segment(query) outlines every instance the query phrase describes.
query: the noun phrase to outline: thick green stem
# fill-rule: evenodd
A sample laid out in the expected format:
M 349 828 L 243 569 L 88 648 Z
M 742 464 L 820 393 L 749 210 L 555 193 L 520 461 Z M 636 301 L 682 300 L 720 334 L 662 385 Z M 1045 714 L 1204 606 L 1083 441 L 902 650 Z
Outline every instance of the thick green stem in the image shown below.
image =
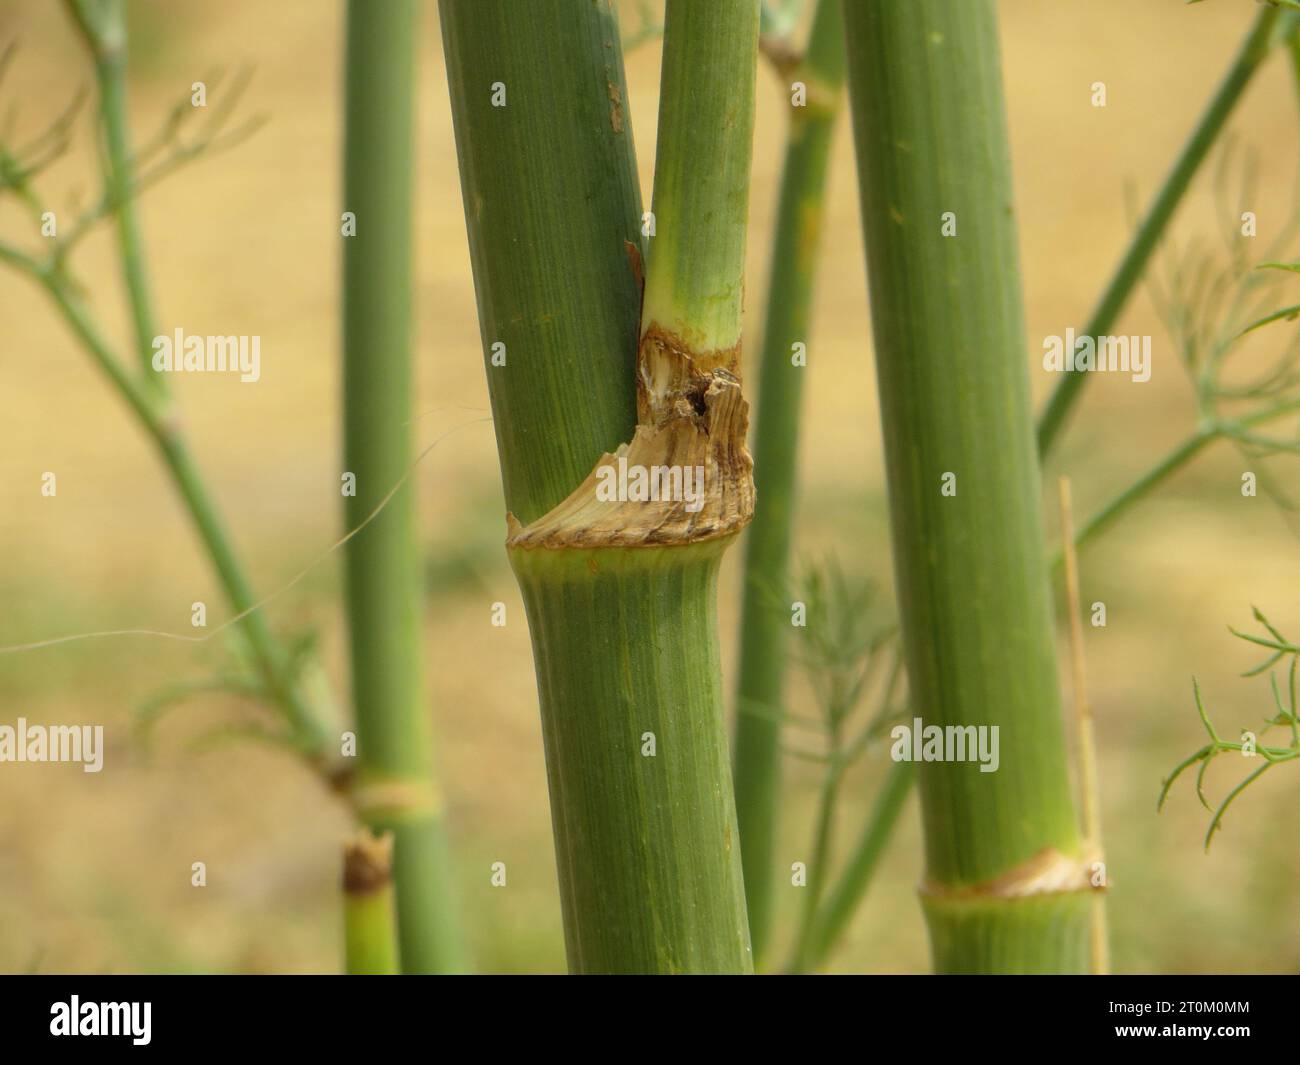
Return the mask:
M 584 478 L 600 455 L 630 438 L 636 423 L 634 361 L 637 344 L 639 289 L 628 246 L 641 257 L 641 208 L 616 19 L 596 4 L 549 0 L 531 4 L 526 18 L 507 0 L 444 0 L 439 4 L 486 370 L 507 505 L 520 521 L 528 523 L 553 508 Z
M 755 515 L 746 539 L 735 748 L 735 789 L 750 925 L 756 959 L 761 963 L 771 927 L 778 797 L 781 784 L 780 720 L 787 655 L 785 641 L 790 627 L 788 606 L 783 603 L 793 518 L 799 419 L 807 346 L 810 342 L 812 296 L 818 258 L 829 157 L 842 89 L 844 62 L 840 0 L 820 0 L 806 53 L 790 79 L 805 82 L 808 106 L 792 109 L 778 208 L 759 375 L 760 383 L 752 436 L 758 492 Z M 794 344 L 805 344 L 804 357 L 796 360 Z
M 396 904 L 392 875 L 392 840 L 390 836 L 374 837 L 365 831 L 346 845 L 344 853 L 343 888 L 344 904 L 345 970 L 348 975 L 396 975 L 399 971 L 399 952 L 396 922 Z
M 641 217 L 617 24 L 611 5 L 575 0 L 540 0 L 521 23 L 518 6 L 505 0 L 445 0 L 440 9 L 481 327 L 510 521 L 509 553 L 526 605 L 537 672 L 569 963 L 577 972 L 746 972 L 750 957 L 722 712 L 714 598 L 719 556 L 748 516 L 744 504 L 743 403 L 730 370 L 682 346 L 737 342 L 738 312 L 723 304 L 739 299 L 758 4 L 668 5 L 656 233 L 647 293 L 653 288 L 662 328 L 648 333 L 637 367 Z M 708 469 L 701 510 L 683 510 L 682 501 L 602 500 L 595 487 L 617 450 L 626 461 L 697 462 Z M 698 189 L 681 181 L 687 161 Z
M 1260 11 L 1227 72 L 1165 180 L 1157 196 L 1133 238 L 1080 336 L 1107 336 L 1137 284 L 1192 179 L 1270 49 L 1274 27 L 1282 13 L 1278 8 L 1266 7 Z M 1038 424 L 1038 447 L 1045 457 L 1052 449 L 1090 374 L 1070 371 L 1063 376 L 1053 392 Z
M 514 550 L 512 559 L 528 612 L 538 676 L 569 965 L 576 972 L 737 973 L 751 968 L 738 843 L 730 800 L 715 605 L 718 566 L 725 542 L 711 541 L 690 547 L 600 549 L 592 551 Z
M 1087 335 L 1105 334 L 1117 317 L 1168 223 L 1180 197 L 1210 143 L 1195 133 L 1172 169 L 1165 187 L 1153 208 L 1131 242 L 1085 331 Z M 845 877 L 826 909 L 827 928 L 823 943 L 813 949 L 814 964 L 839 937 L 869 884 L 875 864 L 874 849 L 888 838 L 914 774 L 909 771 L 906 775 L 892 774 L 889 781 L 898 783 L 898 791 L 886 786 L 873 806 L 867 831 L 856 846 L 848 867 L 866 870 L 861 878 Z M 1197 128 L 1207 132 L 1211 122 L 1215 133 L 1221 132 L 1234 101 L 1239 98 L 1259 62 L 1251 42 L 1258 42 L 1256 23 Z M 1198 434 L 1169 457 L 1175 465 L 1166 468 L 1164 461 L 1104 509 L 1102 513 L 1084 526 L 1078 544 L 1102 530 L 1091 525 L 1100 519 L 1108 527 L 1119 515 L 1212 439 Z M 1061 440 L 1060 428 L 1071 405 L 1077 400 L 1082 381 L 1076 382 L 1052 401 L 1057 407 L 1055 414 L 1040 423 L 1039 437 L 1040 455 L 1045 458 Z M 1300 85 L 1300 18 L 1286 12 L 1289 46 L 1298 89 Z M 1193 165 L 1188 151 L 1201 153 Z
M 392 831 L 402 966 L 407 973 L 454 972 L 465 965 L 454 913 L 441 804 L 434 781 L 428 708 L 422 672 L 421 565 L 416 532 L 414 488 L 408 483 L 393 493 L 412 462 L 411 268 L 412 124 L 417 7 L 415 0 L 392 0 L 379 5 L 352 0 L 348 7 L 344 210 L 355 218 L 355 234 L 343 237 L 344 469 L 355 478 L 354 491 L 343 496 L 346 527 L 357 528 L 387 499 L 383 509 L 346 546 L 346 591 L 359 765 L 353 792 L 358 812 L 375 831 Z
M 1028 973 L 1090 974 L 1091 970 L 1090 937 L 1091 908 L 1095 899 L 1080 891 L 1033 894 L 1023 898 L 982 898 L 950 900 L 922 897 L 931 939 L 932 952 L 938 971 L 949 974 Z
M 918 768 L 926 842 L 925 906 L 938 971 L 1085 971 L 1090 902 L 1071 794 L 1061 716 L 1029 394 L 1010 173 L 994 10 L 991 0 L 846 4 L 849 79 L 859 168 L 901 620 L 913 710 L 925 726 L 979 729 L 1000 748 L 996 771 L 972 759 L 921 762 Z

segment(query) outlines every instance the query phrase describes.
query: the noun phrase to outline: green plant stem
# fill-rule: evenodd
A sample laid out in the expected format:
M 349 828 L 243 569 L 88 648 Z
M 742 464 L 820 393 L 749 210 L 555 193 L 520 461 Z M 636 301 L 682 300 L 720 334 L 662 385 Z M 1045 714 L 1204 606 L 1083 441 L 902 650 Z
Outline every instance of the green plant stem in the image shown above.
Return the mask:
M 1084 333 L 1094 336 L 1108 332 L 1149 258 L 1211 142 L 1194 133 L 1173 167 L 1160 196 L 1128 247 Z M 864 834 L 847 866 L 866 870 L 860 880 L 842 882 L 843 894 L 833 893 L 826 909 L 827 930 L 822 943 L 811 951 L 815 965 L 843 931 L 870 882 L 875 863 L 868 849 L 888 838 L 915 773 L 890 778 L 899 781 L 899 793 L 884 788 L 872 809 L 868 825 L 879 825 L 880 832 Z M 1198 133 L 1220 133 L 1234 104 L 1263 58 L 1254 54 L 1252 42 L 1258 43 L 1256 23 L 1198 126 Z M 1071 390 L 1054 394 L 1039 426 L 1039 454 L 1045 459 L 1061 439 L 1060 431 L 1071 406 L 1077 400 L 1082 381 L 1061 385 Z M 1122 505 L 1108 504 L 1105 525 L 1110 525 L 1129 506 L 1181 464 L 1174 454 L 1174 465 L 1146 483 L 1141 491 L 1126 491 Z M 1288 40 L 1298 90 L 1300 86 L 1300 21 L 1287 12 L 1293 24 Z M 1179 446 L 1197 453 L 1206 441 L 1192 447 L 1195 437 Z M 1102 530 L 1089 528 L 1090 522 L 1081 528 L 1086 540 Z M 1200 153 L 1194 162 L 1188 152 Z
M 918 767 L 928 869 L 922 894 L 937 968 L 941 972 L 1085 972 L 1091 902 L 1069 788 L 1041 519 L 1039 475 L 1031 418 L 1010 172 L 994 10 L 990 1 L 915 0 L 907 4 L 846 4 L 849 85 L 857 150 L 902 628 L 913 711 L 927 725 L 999 728 L 1000 767 L 986 774 L 973 761 L 925 762 Z M 1065 890 L 1042 891 L 1043 874 L 1060 875 Z M 956 215 L 957 235 L 943 236 L 941 227 L 946 211 Z
M 507 505 L 524 524 L 551 510 L 582 480 L 600 455 L 630 438 L 636 423 L 634 366 L 640 294 L 625 242 L 642 254 L 641 211 L 621 54 L 613 16 L 559 0 L 538 2 L 528 35 L 519 32 L 517 13 L 505 0 L 448 0 L 439 4 L 486 369 Z M 506 93 L 504 108 L 491 105 L 494 83 Z M 492 345 L 503 344 L 504 365 L 492 364 Z M 551 57 L 538 49 L 542 42 L 556 51 Z M 552 24 L 574 34 L 566 39 Z
M 669 0 L 666 10 L 659 122 L 653 204 L 657 234 L 651 243 L 642 317 L 642 334 L 655 325 L 680 337 L 698 354 L 735 348 L 740 340 L 744 255 L 754 110 L 755 59 L 747 52 L 751 32 L 757 49 L 757 4 L 748 0 L 720 0 L 702 12 L 679 0 Z M 711 161 L 707 173 L 701 166 L 702 158 Z M 701 108 L 702 100 L 715 105 Z
M 78 340 L 141 422 L 155 436 L 154 426 L 161 421 L 159 401 L 147 392 L 137 379 L 123 367 L 92 320 L 80 296 L 44 264 L 6 246 L 0 246 L 0 259 L 27 275 L 47 294 Z
M 1075 535 L 1075 547 L 1081 548 L 1112 526 L 1126 510 L 1188 463 L 1209 444 L 1219 438 L 1219 432 L 1212 430 L 1194 432 L 1080 526 Z M 1054 560 L 1054 567 L 1062 564 L 1059 551 Z
M 345 895 L 345 964 L 347 975 L 395 975 L 399 972 L 396 933 L 394 925 L 394 890 L 391 882 L 367 893 Z
M 365 833 L 345 846 L 343 880 L 345 949 L 345 972 L 350 975 L 395 975 L 400 971 L 397 927 L 397 907 L 392 876 L 392 838 L 387 836 L 377 838 Z
M 1261 8 L 1227 72 L 1169 172 L 1164 183 L 1133 238 L 1080 336 L 1107 336 L 1145 270 L 1147 264 L 1192 179 L 1270 49 L 1273 32 L 1282 12 L 1274 7 Z M 1086 372 L 1066 372 L 1056 386 L 1038 424 L 1038 446 L 1041 456 L 1050 453 L 1089 376 Z
M 10 252 L 1 257 L 25 269 L 46 291 L 80 342 L 127 403 L 158 449 L 187 508 L 233 611 L 240 615 L 239 628 L 249 646 L 268 695 L 282 708 L 292 729 L 294 743 L 304 756 L 328 769 L 333 765 L 330 725 L 325 708 L 304 695 L 291 674 L 287 655 L 272 633 L 260 610 L 251 610 L 258 603 L 181 430 L 177 414 L 170 401 L 151 394 L 115 357 L 81 300 L 63 279 L 29 260 L 23 263 Z
M 808 107 L 792 108 L 778 207 L 759 375 L 760 383 L 752 441 L 759 494 L 745 549 L 734 767 L 736 799 L 749 919 L 756 961 L 763 959 L 771 925 L 775 860 L 774 850 L 781 775 L 780 742 L 789 612 L 780 599 L 786 583 L 794 502 L 801 395 L 806 367 L 792 363 L 792 344 L 810 342 L 812 300 L 822 226 L 829 157 L 842 91 L 844 60 L 840 0 L 821 0 L 816 9 L 807 51 L 792 78 L 808 85 Z
M 796 935 L 795 970 L 801 969 L 807 947 L 817 918 L 819 905 L 825 892 L 832 855 L 835 815 L 843 774 L 843 765 L 833 763 L 829 766 L 823 782 L 818 807 L 812 854 L 807 869 L 807 880 L 804 888 L 799 925 Z
M 272 633 L 255 596 L 184 435 L 180 415 L 149 364 L 153 326 L 138 231 L 132 211 L 132 198 L 112 196 L 115 212 L 128 211 L 128 222 L 117 227 L 136 340 L 144 362 L 142 376 L 135 376 L 112 351 L 64 270 L 7 249 L 0 249 L 0 257 L 29 275 L 49 296 L 73 332 L 134 413 L 158 449 L 187 508 L 245 638 L 268 697 L 280 707 L 290 727 L 294 746 L 315 764 L 332 774 L 335 762 L 327 692 L 307 692 L 293 672 L 288 655 Z M 68 8 L 86 40 L 100 78 L 101 114 L 106 133 L 106 183 L 109 190 L 130 188 L 124 76 L 126 33 L 120 0 L 70 0 Z
M 113 203 L 120 259 L 130 309 L 137 356 L 146 373 L 147 387 L 165 390 L 165 378 L 151 372 L 152 343 L 155 335 L 152 303 L 140 230 L 135 210 L 133 154 L 131 148 L 127 83 L 127 38 L 123 0 L 72 0 L 70 6 L 92 52 L 99 90 L 105 153 L 105 202 Z
M 337 734 L 327 716 L 328 709 L 305 692 L 292 674 L 288 655 L 272 633 L 263 611 L 254 608 L 258 602 L 222 520 L 186 440 L 170 418 L 155 428 L 150 427 L 234 612 L 242 616 L 238 623 L 260 672 L 270 699 L 282 708 L 290 724 L 296 747 L 328 774 L 335 763 Z
M 1126 511 L 1187 464 L 1209 445 L 1221 439 L 1232 439 L 1238 434 L 1300 411 L 1300 401 L 1289 401 L 1261 410 L 1235 421 L 1210 421 L 1187 437 L 1133 482 L 1104 505 L 1076 530 L 1075 547 L 1081 548 L 1109 529 Z M 1053 562 L 1054 569 L 1061 564 L 1062 556 L 1058 550 Z
M 819 943 L 806 953 L 813 967 L 839 937 L 869 884 L 877 855 L 873 853 L 887 839 L 913 777 L 910 771 L 896 798 L 888 786 L 878 797 L 872 809 L 870 825 L 877 826 L 874 833 L 870 828 L 855 848 L 849 867 L 861 866 L 865 873 L 853 883 L 842 883 L 843 894 L 834 895 L 835 901 L 825 907 L 829 927 Z M 1228 427 L 1216 424 L 1188 437 L 1091 517 L 1076 533 L 1075 545 L 1080 548 L 1113 526 L 1120 517 L 1213 442 L 1231 437 Z M 1237 428 L 1247 429 L 1295 412 L 1300 404 L 1289 403 L 1251 415 L 1235 424 Z M 1059 569 L 1063 562 L 1063 552 L 1059 548 L 1053 558 L 1053 569 Z
M 576 972 L 738 973 L 751 969 L 742 882 L 729 789 L 715 604 L 718 567 L 724 544 L 715 541 L 687 547 L 514 552 L 511 556 L 528 612 L 541 699 L 569 967 Z M 655 755 L 645 756 L 647 736 L 653 737 Z
M 714 602 L 719 556 L 735 534 L 630 547 L 564 517 L 563 503 L 587 500 L 582 484 L 604 454 L 656 427 L 637 423 L 638 283 L 635 263 L 641 252 L 641 216 L 617 23 L 611 7 L 572 0 L 539 0 L 526 33 L 519 30 L 517 5 L 506 0 L 443 0 L 440 10 L 483 343 L 510 523 L 509 553 L 527 609 L 538 682 L 569 965 L 576 972 L 746 972 L 751 965 L 726 747 Z M 735 215 L 740 215 L 742 264 L 745 200 L 732 185 L 739 154 L 747 174 L 757 22 L 757 3 L 667 7 L 660 157 L 665 183 L 656 174 L 656 239 L 645 300 L 697 341 L 724 335 L 736 312 L 706 300 L 708 293 L 739 299 L 739 277 L 725 276 L 737 249 Z M 675 131 L 684 122 L 696 123 L 690 171 L 708 191 L 682 188 L 680 167 L 688 159 Z M 549 521 L 555 534 L 543 547 L 528 538 Z M 494 364 L 490 350 L 505 343 L 506 365 Z M 505 94 L 505 107 L 493 107 L 494 81 Z M 669 84 L 679 64 L 693 81 Z M 645 520 L 630 511 L 626 528 Z
M 412 141 L 417 6 L 414 0 L 392 0 L 378 5 L 351 0 L 347 8 L 346 117 L 343 208 L 356 216 L 356 235 L 343 238 L 344 469 L 356 477 L 356 493 L 343 497 L 346 528 L 358 528 L 387 497 L 385 507 L 346 546 L 346 598 L 358 743 L 354 797 L 360 814 L 375 832 L 392 831 L 402 966 L 407 973 L 451 973 L 465 967 L 454 910 L 441 802 L 434 781 L 431 731 L 423 675 L 421 564 L 417 542 L 414 487 L 409 483 L 392 493 L 412 463 L 411 265 Z
M 806 972 L 819 966 L 843 934 L 866 893 L 915 780 L 915 764 L 907 761 L 895 761 L 890 764 L 860 836 L 852 848 L 843 872 L 829 893 L 806 937 L 797 947 L 791 967 L 794 972 Z

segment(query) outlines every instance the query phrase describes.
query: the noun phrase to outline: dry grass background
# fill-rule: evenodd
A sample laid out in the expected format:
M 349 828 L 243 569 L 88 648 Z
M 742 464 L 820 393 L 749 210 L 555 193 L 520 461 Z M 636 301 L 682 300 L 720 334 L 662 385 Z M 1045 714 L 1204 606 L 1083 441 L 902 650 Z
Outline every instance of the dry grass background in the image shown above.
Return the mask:
M 105 772 L 90 776 L 71 766 L 0 766 L 0 971 L 335 971 L 340 957 L 336 880 L 344 814 L 306 772 L 274 752 L 238 745 L 199 755 L 185 746 L 211 724 L 250 712 L 227 698 L 205 699 L 174 714 L 146 759 L 128 733 L 133 708 L 167 682 L 204 673 L 220 651 L 130 637 L 0 658 L 0 720 L 104 723 L 110 744 Z M 191 167 L 150 194 L 142 211 L 161 330 L 262 335 L 263 377 L 256 387 L 206 377 L 176 382 L 198 453 L 262 593 L 280 586 L 339 535 L 338 235 L 342 4 L 333 1 L 144 0 L 133 5 L 132 121 L 143 137 L 196 79 L 247 61 L 257 66 L 248 106 L 270 124 L 234 152 Z M 1189 693 L 1194 670 L 1226 729 L 1259 721 L 1267 706 L 1264 683 L 1234 678 L 1254 658 L 1225 632 L 1258 602 L 1287 633 L 1300 632 L 1295 536 L 1269 501 L 1239 497 L 1240 459 L 1224 445 L 1184 472 L 1084 558 L 1085 597 L 1108 602 L 1109 627 L 1087 632 L 1090 678 L 1099 727 L 1116 967 L 1121 971 L 1294 971 L 1300 967 L 1294 772 L 1274 772 L 1243 798 L 1208 858 L 1199 847 L 1207 816 L 1183 788 L 1160 819 L 1153 806 L 1162 774 L 1201 741 Z M 1177 0 L 1004 0 L 1001 12 L 1035 396 L 1050 387 L 1034 355 L 1043 336 L 1081 323 L 1126 239 L 1125 182 L 1150 196 L 1254 13 L 1245 0 L 1186 7 Z M 34 287 L 6 269 L 0 280 L 0 645 L 90 629 L 143 626 L 185 631 L 193 600 L 225 613 L 189 526 L 146 442 Z M 469 937 L 481 970 L 557 971 L 563 956 L 535 691 L 523 611 L 502 552 L 501 499 L 491 426 L 477 423 L 452 434 L 425 459 L 418 479 L 428 568 L 430 698 L 456 847 L 456 871 Z M 840 122 L 810 363 L 797 542 L 799 555 L 837 553 L 851 571 L 889 581 L 880 447 L 850 138 Z M 436 14 L 428 4 L 420 37 L 417 341 L 422 443 L 486 413 L 487 403 Z M 1191 425 L 1191 393 L 1145 295 L 1125 315 L 1124 331 L 1156 336 L 1152 383 L 1096 380 L 1053 469 L 1072 474 L 1082 514 L 1150 462 Z M 17 37 L 22 49 L 1 94 L 21 133 L 35 132 L 90 75 L 60 5 L 44 0 L 0 3 L 0 45 Z M 925 932 L 911 892 L 920 872 L 919 824 L 913 807 L 833 968 L 846 971 L 924 971 Z M 1231 128 L 1260 151 L 1262 233 L 1286 211 L 1296 153 L 1296 96 L 1277 58 L 1250 91 Z M 747 352 L 756 353 L 788 99 L 767 69 L 761 70 L 751 229 Z M 277 627 L 316 626 L 341 699 L 346 691 L 336 561 L 327 561 L 271 608 Z M 648 193 L 657 107 L 658 47 L 652 43 L 629 55 L 630 113 Z M 98 236 L 77 259 L 98 312 L 119 341 L 127 329 L 110 240 Z M 806 856 L 815 771 L 791 760 L 782 841 L 790 861 Z M 95 193 L 94 160 L 86 135 L 43 184 L 55 207 Z M 727 674 L 734 666 L 739 551 L 730 554 L 721 601 Z M 1178 233 L 1215 232 L 1210 184 L 1202 179 L 1177 219 Z M 857 775 L 841 812 L 851 835 L 884 765 L 879 753 Z M 18 211 L 0 202 L 0 234 L 27 237 Z M 508 862 L 509 888 L 489 887 L 489 864 Z M 191 862 L 207 862 L 209 887 L 189 887 Z M 1242 768 L 1224 762 L 1209 777 L 1218 790 Z M 58 472 L 58 498 L 39 495 L 44 470 Z M 490 604 L 507 602 L 509 625 L 490 627 Z M 1091 107 L 1089 85 L 1107 82 L 1108 107 Z

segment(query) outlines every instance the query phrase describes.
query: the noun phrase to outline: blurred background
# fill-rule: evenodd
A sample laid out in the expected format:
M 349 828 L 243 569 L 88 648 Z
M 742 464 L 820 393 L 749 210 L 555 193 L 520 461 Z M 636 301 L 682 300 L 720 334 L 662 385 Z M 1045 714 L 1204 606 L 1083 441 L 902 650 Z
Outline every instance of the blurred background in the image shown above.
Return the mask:
M 168 683 L 208 675 L 223 659 L 219 647 L 123 636 L 0 657 L 0 721 L 104 724 L 107 768 L 91 775 L 72 765 L 0 765 L 0 972 L 334 972 L 340 968 L 339 849 L 349 818 L 305 769 L 277 751 L 239 743 L 195 753 L 192 741 L 255 712 L 227 695 L 194 700 L 165 719 L 148 756 L 131 737 L 135 709 Z M 207 374 L 174 380 L 198 456 L 262 595 L 283 586 L 339 537 L 339 239 L 343 4 L 324 0 L 133 0 L 131 14 L 131 117 L 137 141 L 152 132 L 195 81 L 248 62 L 257 68 L 243 108 L 268 124 L 238 148 L 188 167 L 146 195 L 141 213 L 160 329 L 262 336 L 262 379 L 255 387 Z M 1194 673 L 1225 736 L 1258 724 L 1271 707 L 1266 680 L 1237 677 L 1260 658 L 1225 629 L 1249 627 L 1254 603 L 1292 640 L 1300 630 L 1296 533 L 1271 499 L 1240 496 L 1244 459 L 1219 443 L 1145 502 L 1082 558 L 1084 602 L 1105 601 L 1109 625 L 1086 630 L 1090 689 L 1097 714 L 1114 967 L 1119 973 L 1300 970 L 1299 850 L 1291 810 L 1300 794 L 1300 771 L 1280 768 L 1241 797 L 1207 857 L 1201 847 L 1208 816 L 1185 781 L 1158 817 L 1155 802 L 1164 774 L 1204 741 L 1190 693 Z M 564 960 L 536 697 L 523 609 L 505 558 L 503 505 L 488 408 L 436 9 L 427 3 L 419 40 L 417 311 L 420 446 L 449 432 L 419 467 L 430 695 L 467 936 L 480 971 L 559 972 Z M 1146 204 L 1244 34 L 1256 5 L 1236 0 L 1187 7 L 1179 0 L 1004 0 L 1000 5 L 1034 394 L 1041 404 L 1053 382 L 1041 368 L 1042 337 L 1081 327 L 1131 231 L 1126 186 Z M 207 601 L 210 626 L 228 615 L 183 511 L 142 433 L 30 280 L 0 267 L 0 646 L 91 630 L 141 627 L 189 632 L 190 603 Z M 873 363 L 850 132 L 840 116 L 805 399 L 796 559 L 836 557 L 851 576 L 892 583 Z M 1139 389 L 1122 374 L 1095 378 L 1049 471 L 1047 527 L 1055 530 L 1055 474 L 1071 474 L 1080 519 L 1152 463 L 1194 425 L 1194 394 L 1147 294 L 1139 294 L 1120 323 L 1122 332 L 1154 336 L 1153 380 Z M 0 45 L 20 43 L 0 96 L 18 139 L 36 134 L 92 76 L 62 5 L 44 0 L 0 1 Z M 914 798 L 868 898 L 829 966 L 833 971 L 918 972 L 928 969 L 926 933 L 913 892 L 922 868 Z M 1229 128 L 1258 153 L 1255 209 L 1265 238 L 1294 206 L 1296 90 L 1280 53 L 1252 85 Z M 746 365 L 758 351 L 776 193 L 789 109 L 788 89 L 761 65 L 749 252 Z M 269 608 L 277 630 L 315 629 L 341 704 L 347 692 L 337 555 L 320 564 Z M 130 331 L 109 229 L 82 246 L 75 263 L 97 314 L 120 345 Z M 653 39 L 628 54 L 629 106 L 647 204 L 654 158 L 659 46 Z M 82 114 L 73 150 L 43 177 L 42 190 L 55 209 L 88 203 L 100 187 L 89 116 Z M 781 807 L 784 863 L 807 858 L 819 767 L 792 757 Z M 1179 240 L 1219 234 L 1211 164 L 1174 222 Z M 877 749 L 853 773 L 841 811 L 842 841 L 852 838 L 887 762 Z M 720 599 L 727 691 L 733 691 L 740 551 L 729 552 Z M 0 200 L 0 236 L 29 248 L 39 239 L 14 204 Z M 1215 797 L 1246 774 L 1240 760 L 1223 758 L 1206 778 Z M 1269 464 L 1276 482 L 1297 484 L 1295 457 Z M 816 714 L 796 671 L 790 710 Z M 781 895 L 787 934 L 799 899 L 789 887 Z M 508 888 L 490 887 L 492 862 L 508 863 Z M 190 887 L 192 862 L 207 863 L 208 887 Z M 42 472 L 57 472 L 57 498 L 40 495 Z M 489 624 L 493 602 L 507 603 L 507 626 Z M 1107 106 L 1091 105 L 1095 81 L 1106 83 Z M 636 5 L 625 5 L 624 34 L 636 30 Z

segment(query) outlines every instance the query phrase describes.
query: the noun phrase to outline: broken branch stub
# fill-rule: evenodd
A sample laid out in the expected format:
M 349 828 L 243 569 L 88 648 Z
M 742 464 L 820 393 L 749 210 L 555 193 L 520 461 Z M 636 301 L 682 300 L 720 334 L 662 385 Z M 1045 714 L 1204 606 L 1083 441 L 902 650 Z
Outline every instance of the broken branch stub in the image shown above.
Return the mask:
M 509 514 L 507 547 L 512 550 L 685 545 L 735 536 L 753 517 L 755 501 L 752 458 L 746 445 L 748 408 L 739 377 L 739 345 L 722 351 L 694 352 L 678 337 L 652 324 L 642 338 L 638 362 L 637 387 L 638 426 L 631 441 L 602 456 L 585 480 L 558 506 L 525 527 Z

